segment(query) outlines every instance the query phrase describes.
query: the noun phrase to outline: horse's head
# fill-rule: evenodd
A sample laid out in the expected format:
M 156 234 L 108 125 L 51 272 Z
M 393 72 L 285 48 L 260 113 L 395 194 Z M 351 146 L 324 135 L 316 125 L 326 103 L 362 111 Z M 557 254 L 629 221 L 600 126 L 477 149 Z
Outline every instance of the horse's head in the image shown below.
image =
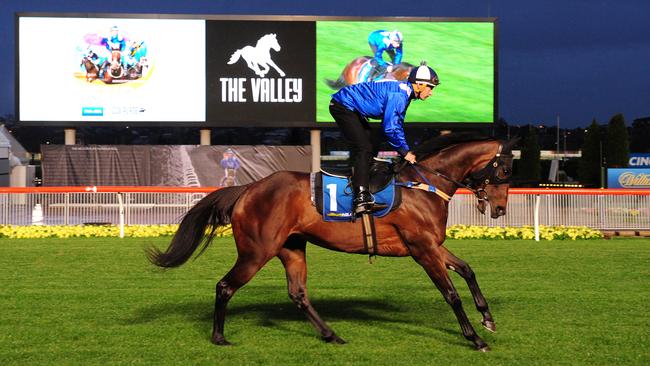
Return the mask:
M 281 50 L 281 47 L 278 42 L 276 36 L 276 34 L 272 33 L 267 35 L 266 35 L 262 38 L 265 42 L 266 45 L 271 48 L 276 52 Z
M 490 211 L 491 217 L 495 219 L 501 216 L 505 215 L 507 206 L 509 185 L 512 172 L 512 162 L 513 160 L 512 149 L 514 145 L 518 140 L 516 138 L 506 142 L 499 142 L 496 152 L 489 151 L 488 158 L 492 156 L 486 165 L 475 167 L 467 174 L 463 181 L 473 192 L 478 199 L 477 208 L 481 213 L 485 214 L 488 201 L 490 205 Z
M 507 203 L 510 178 L 512 170 L 512 148 L 518 139 L 502 142 L 490 138 L 477 136 L 471 133 L 456 133 L 442 136 L 423 142 L 414 151 L 418 157 L 418 166 L 433 176 L 443 179 L 438 184 L 441 189 L 450 195 L 458 188 L 467 188 L 478 198 L 477 209 L 484 214 L 489 201 L 491 210 L 491 217 L 496 218 L 505 214 Z

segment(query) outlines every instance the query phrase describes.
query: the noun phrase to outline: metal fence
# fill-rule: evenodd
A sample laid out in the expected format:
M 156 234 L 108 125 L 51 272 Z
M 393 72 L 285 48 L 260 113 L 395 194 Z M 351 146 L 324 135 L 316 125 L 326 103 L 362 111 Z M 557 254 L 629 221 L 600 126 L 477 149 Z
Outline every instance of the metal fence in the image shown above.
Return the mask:
M 214 188 L 112 187 L 52 187 L 48 188 L 0 188 L 0 225 L 31 225 L 35 224 L 50 225 L 109 224 L 135 225 L 140 224 L 177 224 L 185 212 Z M 458 224 L 494 226 L 534 226 L 536 222 L 541 225 L 587 226 L 595 229 L 618 230 L 625 229 L 650 230 L 650 190 L 626 190 L 511 189 L 508 201 L 507 215 L 495 220 L 486 215 L 481 215 L 475 207 L 476 197 L 460 190 L 453 198 L 450 204 L 448 225 Z

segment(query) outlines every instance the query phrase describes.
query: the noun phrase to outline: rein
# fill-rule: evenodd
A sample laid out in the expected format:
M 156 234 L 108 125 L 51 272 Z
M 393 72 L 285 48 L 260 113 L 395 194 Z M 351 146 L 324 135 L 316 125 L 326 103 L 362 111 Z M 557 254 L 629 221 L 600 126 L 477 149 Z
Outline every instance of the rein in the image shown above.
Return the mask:
M 487 192 L 485 190 L 485 186 L 491 184 L 503 184 L 509 182 L 509 177 L 504 179 L 498 177 L 495 173 L 496 169 L 500 164 L 504 164 L 499 157 L 504 156 L 512 156 L 512 154 L 502 154 L 503 145 L 500 144 L 497 152 L 484 168 L 477 172 L 472 174 L 464 180 L 469 183 L 460 182 L 434 169 L 430 169 L 417 163 L 413 164 L 405 164 L 412 166 L 416 173 L 426 184 L 426 186 L 418 182 L 409 182 L 399 185 L 411 188 L 417 188 L 427 190 L 437 194 L 447 201 L 451 199 L 449 195 L 436 189 L 426 177 L 421 173 L 420 169 L 446 180 L 458 187 L 467 189 L 475 195 L 479 201 L 489 201 Z M 425 186 L 424 188 L 419 188 L 420 185 Z M 473 187 L 478 185 L 478 189 Z M 400 170 L 404 167 L 403 165 Z

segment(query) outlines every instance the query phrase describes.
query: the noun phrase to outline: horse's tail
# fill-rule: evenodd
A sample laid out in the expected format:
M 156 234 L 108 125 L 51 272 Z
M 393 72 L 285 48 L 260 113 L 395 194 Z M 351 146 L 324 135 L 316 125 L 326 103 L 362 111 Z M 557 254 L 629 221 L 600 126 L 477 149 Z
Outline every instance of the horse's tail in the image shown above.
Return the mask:
M 334 80 L 326 79 L 325 82 L 330 88 L 337 90 L 342 88 L 346 86 L 346 83 L 342 74 L 337 80 Z
M 241 55 L 242 50 L 240 49 L 238 49 L 231 57 L 227 64 L 232 64 L 238 61 Z
M 179 227 L 166 251 L 162 252 L 155 247 L 151 247 L 146 250 L 147 258 L 155 265 L 168 268 L 180 266 L 189 259 L 198 247 L 202 245 L 197 257 L 203 253 L 215 237 L 217 227 L 231 223 L 231 215 L 234 207 L 241 194 L 247 189 L 248 185 L 223 188 L 211 193 L 202 199 L 184 215 Z

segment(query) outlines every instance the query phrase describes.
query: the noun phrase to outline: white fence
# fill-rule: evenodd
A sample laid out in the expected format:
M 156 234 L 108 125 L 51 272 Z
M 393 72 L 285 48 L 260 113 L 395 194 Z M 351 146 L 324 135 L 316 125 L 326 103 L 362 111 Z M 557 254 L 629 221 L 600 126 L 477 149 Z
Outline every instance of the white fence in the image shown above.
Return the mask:
M 121 224 L 125 225 L 148 224 L 167 224 L 178 223 L 183 214 L 199 200 L 215 188 L 114 187 L 54 187 L 50 188 L 0 188 L 0 225 L 34 225 Z M 612 230 L 621 229 L 650 230 L 650 190 L 626 190 L 511 189 L 506 215 L 495 220 L 486 215 L 481 215 L 475 207 L 476 200 L 473 195 L 460 191 L 453 198 L 450 204 L 449 225 L 458 224 L 494 226 L 533 226 L 537 220 L 540 225 L 573 225 Z

